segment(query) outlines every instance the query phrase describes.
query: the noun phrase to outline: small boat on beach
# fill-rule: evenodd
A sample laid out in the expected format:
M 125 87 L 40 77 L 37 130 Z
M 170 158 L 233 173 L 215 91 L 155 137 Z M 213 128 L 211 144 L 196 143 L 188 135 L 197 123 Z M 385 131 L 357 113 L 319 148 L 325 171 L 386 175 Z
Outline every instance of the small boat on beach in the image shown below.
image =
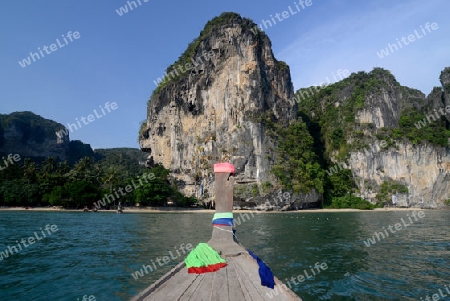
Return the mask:
M 117 214 L 122 214 L 123 212 L 123 207 L 119 201 L 119 204 L 117 208 Z

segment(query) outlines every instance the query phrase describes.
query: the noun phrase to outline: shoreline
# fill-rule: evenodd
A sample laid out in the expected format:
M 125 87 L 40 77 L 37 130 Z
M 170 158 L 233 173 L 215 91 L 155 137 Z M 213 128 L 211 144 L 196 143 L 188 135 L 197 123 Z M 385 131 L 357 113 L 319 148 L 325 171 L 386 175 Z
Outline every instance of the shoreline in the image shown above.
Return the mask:
M 295 213 L 310 213 L 351 212 L 372 212 L 405 211 L 432 210 L 440 211 L 446 209 L 418 208 L 420 207 L 402 208 L 390 207 L 392 208 L 377 208 L 370 210 L 353 209 L 349 208 L 339 209 L 309 209 L 285 211 L 258 211 L 258 213 L 269 214 L 286 213 L 290 214 Z M 133 207 L 131 208 L 124 208 L 123 213 L 196 213 L 215 213 L 215 209 L 196 209 L 178 208 L 174 207 L 165 209 L 160 208 L 146 207 L 143 208 Z M 16 207 L 4 208 L 0 207 L 0 212 L 5 211 L 18 211 L 41 212 L 84 212 L 83 209 L 63 209 L 47 207 L 38 207 L 26 209 L 22 207 Z M 106 210 L 102 209 L 95 212 L 91 210 L 85 213 L 116 213 L 115 209 Z M 233 210 L 233 213 L 242 213 L 257 212 L 257 210 Z

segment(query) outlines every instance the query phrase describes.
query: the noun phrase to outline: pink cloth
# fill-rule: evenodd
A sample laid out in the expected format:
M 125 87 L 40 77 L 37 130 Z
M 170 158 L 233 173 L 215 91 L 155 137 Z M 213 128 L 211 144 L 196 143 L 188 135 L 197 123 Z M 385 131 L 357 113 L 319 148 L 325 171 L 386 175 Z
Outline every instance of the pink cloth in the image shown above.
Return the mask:
M 217 163 L 219 164 L 214 164 L 214 173 L 230 173 L 235 174 L 235 168 L 233 164 L 229 163 Z

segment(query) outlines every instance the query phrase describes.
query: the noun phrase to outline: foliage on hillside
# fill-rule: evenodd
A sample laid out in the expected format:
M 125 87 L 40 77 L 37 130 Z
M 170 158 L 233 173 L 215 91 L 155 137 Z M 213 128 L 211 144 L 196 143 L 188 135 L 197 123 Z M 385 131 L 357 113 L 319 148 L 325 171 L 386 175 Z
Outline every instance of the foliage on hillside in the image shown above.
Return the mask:
M 99 149 L 93 151 L 90 145 L 77 140 L 69 142 L 69 148 L 68 161 L 62 162 L 52 157 L 27 158 L 23 156 L 21 161 L 8 166 L 2 163 L 0 174 L 0 206 L 63 206 L 69 208 L 79 208 L 85 206 L 91 206 L 105 195 L 114 192 L 114 189 L 122 189 L 139 181 L 138 176 L 148 173 L 155 173 L 156 177 L 148 183 L 142 182 L 141 187 L 119 197 L 122 203 L 134 204 L 139 201 L 143 205 L 164 205 L 169 196 L 178 206 L 187 206 L 197 201 L 192 198 L 187 198 L 180 194 L 168 180 L 168 171 L 159 166 L 151 170 L 145 169 L 144 162 L 147 155 L 138 149 L 129 148 Z M 46 138 L 55 140 L 55 132 L 61 129 L 62 125 L 30 112 L 16 112 L 8 115 L 0 115 L 0 138 L 4 139 L 4 129 L 12 124 L 22 131 L 27 140 L 22 142 L 32 141 L 41 142 Z
M 0 206 L 63 206 L 67 208 L 80 208 L 84 206 L 93 207 L 93 203 L 98 201 L 106 195 L 115 194 L 119 196 L 115 201 L 116 205 L 119 200 L 124 204 L 133 205 L 138 201 L 143 205 L 164 206 L 168 197 L 179 206 L 189 206 L 197 201 L 193 198 L 183 197 L 170 183 L 168 177 L 168 172 L 161 165 L 149 170 L 136 171 L 140 177 L 128 176 L 118 171 L 112 163 L 107 160 L 101 164 L 96 164 L 88 157 L 83 158 L 72 167 L 66 162 L 58 162 L 51 157 L 39 165 L 28 158 L 23 159 L 23 164 L 16 163 L 7 167 L 0 172 Z M 149 181 L 142 180 L 143 173 L 148 174 L 152 172 L 155 176 Z M 134 189 L 128 193 L 119 193 L 120 189 L 124 190 L 128 184 Z M 106 207 L 113 207 L 113 202 Z M 133 183 L 139 187 L 135 189 Z M 117 165 L 120 169 L 122 165 Z
M 388 83 L 394 86 L 400 86 L 390 72 L 376 67 L 372 72 L 368 73 L 363 72 L 353 73 L 347 78 L 339 82 L 330 85 L 314 93 L 310 93 L 300 101 L 298 106 L 300 114 L 310 117 L 312 123 L 316 123 L 320 130 L 320 136 L 323 141 L 325 151 L 324 155 L 329 158 L 331 154 L 337 152 L 336 158 L 343 161 L 348 155 L 350 150 L 356 147 L 363 145 L 367 142 L 363 134 L 364 130 L 373 130 L 369 125 L 360 125 L 355 122 L 356 112 L 360 109 L 364 108 L 365 98 L 371 95 L 380 95 L 383 88 L 387 88 Z M 347 144 L 347 140 L 352 140 L 354 145 Z
M 285 189 L 292 190 L 296 193 L 302 192 L 309 193 L 313 188 L 319 193 L 324 193 L 324 182 L 325 172 L 318 162 L 318 158 L 314 151 L 314 141 L 308 131 L 306 124 L 300 119 L 287 126 L 282 125 L 273 121 L 273 116 L 269 114 L 264 114 L 255 118 L 255 121 L 264 124 L 268 134 L 277 142 L 278 146 L 274 160 L 274 164 L 271 171 Z
M 70 165 L 72 166 L 77 162 L 83 158 L 86 157 L 94 158 L 94 152 L 89 144 L 86 144 L 79 140 L 73 140 L 69 142 L 69 156 L 68 160 Z
M 392 201 L 392 195 L 399 194 L 407 194 L 408 192 L 408 188 L 404 185 L 400 183 L 393 181 L 383 181 L 381 185 L 380 190 L 376 197 L 378 206 L 379 205 L 381 205 L 385 203 L 389 203 L 389 205 Z
M 366 147 L 373 138 L 373 134 L 377 135 L 378 140 L 405 140 L 414 143 L 428 142 L 434 145 L 447 146 L 450 135 L 448 124 L 443 117 L 429 123 L 419 129 L 415 126 L 419 121 L 423 121 L 426 115 L 414 108 L 414 103 L 422 105 L 421 99 L 414 97 L 419 91 L 400 86 L 389 71 L 380 68 L 376 68 L 369 73 L 362 72 L 354 73 L 344 80 L 328 86 L 309 96 L 299 102 L 299 113 L 309 117 L 311 121 L 317 124 L 321 130 L 320 135 L 326 150 L 325 154 L 328 159 L 333 152 L 338 160 L 344 160 L 349 154 L 350 150 Z M 371 124 L 360 124 L 355 121 L 356 112 L 365 107 L 365 99 L 369 97 L 380 96 L 382 91 L 388 91 L 395 87 L 399 88 L 410 103 L 401 113 L 398 128 L 383 128 L 377 131 Z M 304 91 L 306 89 L 301 89 L 297 93 Z M 353 141 L 349 145 L 347 141 Z
M 354 196 L 349 194 L 346 195 L 341 197 L 336 197 L 332 199 L 331 205 L 327 206 L 327 208 L 331 208 L 338 209 L 348 208 L 364 210 L 370 210 L 376 208 L 377 206 L 372 204 L 369 202 L 359 197 Z
M 389 146 L 394 146 L 396 141 L 408 141 L 415 144 L 428 142 L 434 145 L 447 146 L 450 137 L 449 124 L 443 118 L 430 122 L 418 129 L 416 125 L 419 121 L 423 121 L 426 115 L 413 108 L 423 106 L 423 100 L 420 96 L 421 92 L 416 90 L 401 86 L 389 71 L 379 68 L 374 68 L 370 73 L 360 72 L 351 74 L 348 78 L 321 89 L 301 89 L 296 92 L 297 97 L 303 95 L 298 105 L 299 109 L 299 114 L 305 121 L 314 140 L 315 152 L 324 159 L 320 161 L 322 169 L 328 170 L 333 164 L 330 159 L 332 157 L 341 162 L 348 158 L 350 151 L 365 148 L 377 138 L 378 141 L 385 140 Z M 406 105 L 401 114 L 398 127 L 392 128 L 383 128 L 377 131 L 372 124 L 363 124 L 357 123 L 355 118 L 357 111 L 365 107 L 367 98 L 380 97 L 384 91 L 391 91 L 395 88 L 400 90 L 405 100 Z M 325 177 L 325 192 L 324 196 L 326 205 L 337 207 L 352 203 L 359 204 L 357 199 L 345 197 L 348 192 L 356 192 L 354 180 L 349 170 L 343 170 Z M 389 197 L 390 189 L 383 186 L 378 197 L 383 200 Z
M 399 121 L 399 126 L 395 128 L 385 128 L 381 129 L 377 136 L 378 139 L 387 141 L 392 145 L 394 144 L 393 140 L 398 141 L 407 141 L 413 144 L 428 143 L 444 147 L 448 146 L 448 142 L 450 138 L 450 127 L 444 117 L 440 113 L 432 112 L 425 114 L 412 108 L 408 108 L 401 113 Z M 426 117 L 429 116 L 430 123 Z M 439 118 L 434 119 L 437 115 Z
M 145 167 L 144 163 L 148 154 L 143 152 L 139 149 L 131 148 L 113 148 L 111 149 L 96 149 L 94 152 L 94 157 L 97 164 L 104 170 L 108 170 L 112 168 L 116 170 L 120 178 L 123 179 L 130 177 L 136 176 L 141 174 L 145 171 Z

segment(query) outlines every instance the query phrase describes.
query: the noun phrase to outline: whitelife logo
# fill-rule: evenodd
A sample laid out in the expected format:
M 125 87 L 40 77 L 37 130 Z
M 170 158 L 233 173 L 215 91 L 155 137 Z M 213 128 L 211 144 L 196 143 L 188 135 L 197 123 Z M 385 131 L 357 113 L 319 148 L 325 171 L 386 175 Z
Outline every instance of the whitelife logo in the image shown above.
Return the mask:
M 123 5 L 125 6 L 121 7 L 118 9 L 116 11 L 119 16 L 121 16 L 129 12 L 128 8 L 129 7 L 131 12 L 133 10 L 132 3 L 134 6 L 134 8 L 138 8 L 138 4 L 137 6 L 136 2 L 137 1 L 139 3 L 139 7 L 140 6 L 142 5 L 141 0 L 136 0 L 136 1 L 128 1 L 127 0 L 127 5 Z M 145 3 L 149 1 L 150 0 L 142 0 Z
M 132 181 L 133 187 L 131 185 L 127 185 L 124 189 L 124 187 L 120 187 L 116 190 L 114 187 L 114 193 L 117 198 L 115 198 L 113 194 L 105 194 L 103 199 L 100 200 L 96 202 L 94 202 L 94 205 L 99 209 L 103 206 L 112 202 L 114 202 L 119 199 L 120 199 L 121 196 L 125 196 L 127 193 L 131 193 L 134 190 L 144 185 L 142 182 L 142 178 L 146 183 L 148 183 L 156 178 L 156 177 L 153 173 L 149 173 L 137 177 L 138 180 L 140 185 L 136 185 L 133 179 Z M 118 194 L 118 190 L 119 191 L 121 195 Z
M 445 107 L 446 113 L 444 112 L 444 108 L 439 108 L 439 112 L 438 114 L 437 109 L 433 110 L 435 111 L 433 114 L 427 115 L 425 116 L 427 117 L 422 120 L 420 120 L 416 123 L 415 124 L 416 128 L 419 129 L 426 126 L 428 120 L 428 123 L 431 123 L 430 119 L 433 119 L 433 122 L 440 119 L 442 115 L 443 116 L 445 116 L 447 114 L 445 113 L 450 114 L 450 105 L 449 105 Z M 440 112 L 440 117 L 439 115 Z
M 6 250 L 4 252 L 0 252 L 0 261 L 4 260 L 3 259 L 18 253 L 22 250 L 22 245 L 26 248 L 33 244 L 37 241 L 39 241 L 46 237 L 45 231 L 40 228 L 41 231 L 40 231 L 43 237 L 40 237 L 38 233 L 34 231 L 34 236 L 32 236 L 27 239 L 22 239 L 19 243 L 16 239 L 17 246 L 8 246 Z M 56 225 L 51 225 L 51 226 L 47 224 L 45 228 L 49 236 L 53 233 L 57 231 L 58 231 L 58 229 Z
M 387 47 L 383 49 L 380 50 L 380 52 L 377 52 L 378 57 L 383 58 L 391 53 L 398 50 L 399 49 L 398 47 L 402 48 L 402 41 L 404 46 L 406 46 L 415 41 L 422 38 L 423 37 L 427 35 L 427 33 L 422 26 L 420 26 L 423 36 L 416 30 L 414 30 L 414 34 L 409 34 L 407 38 L 403 36 L 400 40 L 396 37 L 397 44 L 392 44 L 388 43 Z M 426 30 L 427 28 L 428 33 L 431 33 L 430 27 L 432 30 L 436 30 L 439 28 L 437 23 L 435 22 L 432 23 L 428 22 L 425 25 Z M 408 40 L 409 42 L 406 41 Z
M 298 2 L 299 3 L 295 2 L 294 3 L 296 10 L 293 10 L 291 6 L 289 5 L 288 7 L 289 11 L 284 11 L 280 14 L 281 13 L 276 13 L 274 18 L 272 14 L 270 16 L 270 20 L 261 20 L 262 24 L 258 25 L 251 29 L 251 30 L 255 35 L 260 31 L 266 30 L 271 27 L 277 24 L 276 19 L 280 22 L 300 12 L 313 4 L 312 0 L 308 0 L 304 1 L 303 0 L 299 0 Z M 264 25 L 264 30 L 263 28 Z
M 106 102 L 103 108 L 101 105 L 99 106 L 103 115 L 99 115 L 96 109 L 92 110 L 95 115 L 91 114 L 87 116 L 87 119 L 83 116 L 80 118 L 84 125 L 87 125 L 92 122 L 106 115 L 106 113 L 104 109 L 106 109 L 109 114 L 111 110 L 115 110 L 119 107 L 118 106 L 116 102 L 111 102 L 113 103 Z M 77 122 L 78 126 L 74 123 L 67 123 L 68 128 L 65 128 L 57 132 L 56 133 L 57 137 L 61 139 L 64 135 L 68 135 L 69 131 L 72 132 L 82 127 L 80 120 L 77 119 L 79 118 L 75 118 L 76 122 Z
M 319 264 L 319 262 L 315 262 L 314 268 L 311 266 L 309 266 L 312 275 L 309 275 L 307 271 L 305 270 L 304 269 L 304 274 L 305 275 L 301 274 L 297 276 L 294 276 L 288 281 L 287 277 L 286 279 L 287 283 L 280 286 L 277 285 L 274 289 L 266 293 L 267 296 L 271 299 L 274 297 L 279 295 L 283 290 L 288 291 L 288 286 L 291 290 L 292 288 L 292 284 L 297 285 L 308 279 L 312 278 L 318 274 L 323 270 L 324 270 L 328 269 L 328 265 L 324 262 Z
M 24 68 L 31 64 L 33 59 L 33 62 L 36 62 L 36 60 L 39 60 L 45 56 L 43 52 L 44 50 L 46 54 L 50 54 L 64 47 L 70 43 L 66 40 L 69 39 L 71 43 L 75 40 L 79 39 L 81 37 L 80 32 L 76 31 L 72 33 L 72 31 L 68 31 L 67 36 L 62 35 L 65 44 L 61 43 L 58 37 L 56 40 L 57 44 L 51 44 L 49 47 L 45 44 L 42 50 L 39 46 L 38 48 L 38 52 L 40 53 L 36 53 L 30 52 L 29 56 L 21 61 L 18 62 L 21 67 Z
M 182 256 L 180 252 L 181 250 L 183 254 L 184 255 L 191 251 L 193 247 L 192 244 L 188 243 L 189 244 L 181 244 L 179 248 L 175 247 L 174 248 L 179 256 L 174 256 L 174 255 L 171 250 L 167 252 L 170 254 L 170 258 L 169 256 L 164 256 L 161 258 L 157 257 L 155 261 L 159 264 L 158 265 L 161 267 L 166 264 L 167 264 L 173 260 L 175 260 Z M 152 258 L 151 260 L 151 264 L 153 265 L 147 265 L 143 264 L 141 269 L 136 271 L 130 275 L 136 280 L 140 277 L 142 277 L 150 272 L 157 270 L 157 267 Z
M 388 230 L 383 227 L 384 233 L 382 232 L 374 232 L 374 235 L 370 238 L 366 239 L 368 240 L 363 241 L 366 247 L 370 247 L 371 245 L 375 245 L 377 241 L 375 237 L 378 239 L 378 243 L 381 239 L 384 239 L 389 236 Z M 396 231 L 401 231 L 404 225 L 405 229 L 414 223 L 411 217 L 408 213 L 407 216 L 411 224 L 406 223 L 404 219 L 402 218 L 400 219 L 403 224 L 403 225 L 401 223 L 397 223 L 393 226 L 389 224 L 388 228 L 392 234 L 396 233 Z M 422 219 L 426 216 L 424 211 L 413 211 L 411 214 L 415 221 L 418 221 L 418 217 Z
M 16 162 L 20 161 L 21 159 L 19 154 L 14 154 L 16 155 L 9 154 L 6 160 L 5 157 L 2 157 L 2 158 L 4 161 L 4 167 L 1 166 L 2 164 L 0 161 L 0 170 L 4 170 L 5 169 L 9 166 L 13 164 Z M 8 162 L 9 160 L 10 164 Z

